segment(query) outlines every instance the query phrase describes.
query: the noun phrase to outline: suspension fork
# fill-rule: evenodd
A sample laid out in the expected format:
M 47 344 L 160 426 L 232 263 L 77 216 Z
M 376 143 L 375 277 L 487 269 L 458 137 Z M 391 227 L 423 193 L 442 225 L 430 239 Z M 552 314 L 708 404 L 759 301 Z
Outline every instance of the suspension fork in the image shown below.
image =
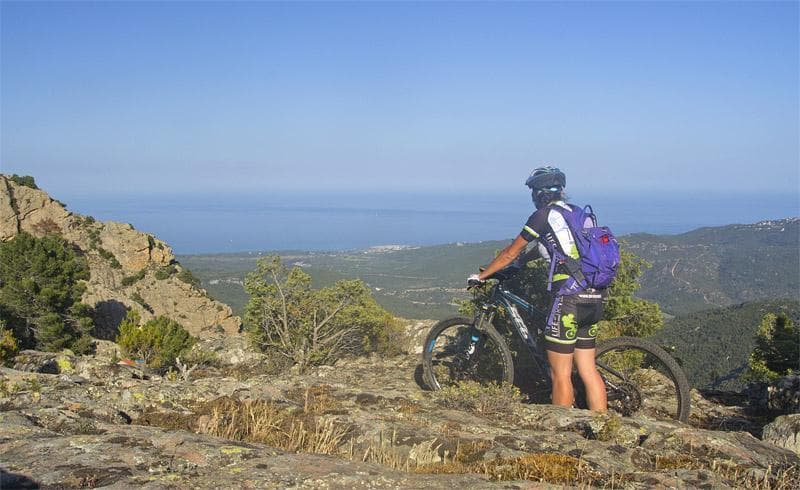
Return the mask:
M 482 334 L 486 332 L 489 327 L 490 329 L 495 314 L 495 310 L 485 306 L 484 305 L 476 316 L 475 320 L 471 329 L 469 330 L 470 340 L 468 347 L 468 357 L 474 357 L 478 355 L 482 349 L 484 336 Z

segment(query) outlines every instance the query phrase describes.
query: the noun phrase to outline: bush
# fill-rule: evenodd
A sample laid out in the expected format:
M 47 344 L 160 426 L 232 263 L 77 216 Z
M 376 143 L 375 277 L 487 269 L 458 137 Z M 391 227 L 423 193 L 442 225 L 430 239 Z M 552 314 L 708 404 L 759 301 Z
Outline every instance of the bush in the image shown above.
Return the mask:
M 165 280 L 177 272 L 174 265 L 168 265 L 157 269 L 154 275 L 157 280 Z
M 359 280 L 342 280 L 327 288 L 311 290 L 311 277 L 298 267 L 289 269 L 281 265 L 279 256 L 271 256 L 258 259 L 257 270 L 246 276 L 245 289 L 251 296 L 245 308 L 245 328 L 256 345 L 264 351 L 286 357 L 302 369 L 311 366 L 332 363 L 341 356 L 363 353 L 365 349 L 365 338 L 378 338 L 378 332 L 386 326 L 391 316 L 375 302 L 365 284 Z
M 515 408 L 521 401 L 521 393 L 517 387 L 504 383 L 499 385 L 495 384 L 482 385 L 474 381 L 463 381 L 455 385 L 447 386 L 438 391 L 434 392 L 434 397 L 437 403 L 445 407 L 479 413 L 485 415 L 508 415 L 513 413 Z
M 141 316 L 134 310 L 130 310 L 120 325 L 117 341 L 121 348 L 124 355 L 132 358 L 144 360 L 147 365 L 154 368 L 159 368 L 173 366 L 177 357 L 185 356 L 189 351 L 196 341 L 179 323 L 165 316 L 160 316 L 140 326 Z
M 5 364 L 14 358 L 19 350 L 17 342 L 13 335 L 12 331 L 8 329 L 0 321 L 0 365 Z
M 777 314 L 768 313 L 763 318 L 755 337 L 756 345 L 749 357 L 747 370 L 745 374 L 746 379 L 758 381 L 772 381 L 782 376 L 790 374 L 794 371 L 800 370 L 800 329 L 796 329 L 791 319 L 784 313 Z
M 8 179 L 14 182 L 18 185 L 28 187 L 32 189 L 39 189 L 35 183 L 34 177 L 30 176 L 20 176 L 16 174 L 12 174 Z
M 182 268 L 178 274 L 177 273 L 177 278 L 183 282 L 195 287 L 200 287 L 201 281 L 194 276 L 190 270 L 186 268 Z
M 91 340 L 88 334 L 92 327 L 91 308 L 79 302 L 85 288 L 85 282 L 89 277 L 89 270 L 84 258 L 78 256 L 72 246 L 59 236 L 53 235 L 37 238 L 23 232 L 7 242 L 0 243 L 0 300 L 0 319 L 12 332 L 20 347 L 54 351 L 69 348 L 78 353 L 87 353 L 91 346 Z
M 135 275 L 129 276 L 124 277 L 121 281 L 121 285 L 124 287 L 128 287 L 134 284 L 145 277 L 147 270 L 146 268 L 143 268 L 136 273 Z
M 121 265 L 116 258 L 113 253 L 103 248 L 98 246 L 97 250 L 100 256 L 110 262 L 112 268 L 119 269 L 121 268 Z

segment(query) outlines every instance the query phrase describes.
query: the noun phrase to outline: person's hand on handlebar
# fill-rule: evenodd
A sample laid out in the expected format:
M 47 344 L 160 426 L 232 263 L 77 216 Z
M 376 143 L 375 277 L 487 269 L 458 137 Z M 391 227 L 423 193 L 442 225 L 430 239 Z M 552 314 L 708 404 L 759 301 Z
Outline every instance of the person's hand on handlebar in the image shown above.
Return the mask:
M 470 289 L 474 287 L 480 286 L 484 284 L 485 281 L 484 281 L 480 279 L 478 274 L 473 274 L 468 277 L 467 282 L 467 288 Z

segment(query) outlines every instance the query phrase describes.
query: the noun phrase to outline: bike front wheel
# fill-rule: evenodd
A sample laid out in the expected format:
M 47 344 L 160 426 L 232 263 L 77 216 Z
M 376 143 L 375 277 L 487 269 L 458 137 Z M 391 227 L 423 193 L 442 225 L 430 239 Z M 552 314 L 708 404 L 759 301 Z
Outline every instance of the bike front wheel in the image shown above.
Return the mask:
M 465 381 L 474 381 L 483 384 L 513 383 L 514 372 L 512 355 L 503 337 L 490 325 L 480 332 L 476 327 L 473 320 L 465 317 L 455 317 L 438 322 L 433 326 L 424 343 L 422 360 L 424 381 L 431 390 L 436 390 Z
M 688 419 L 690 407 L 689 384 L 683 371 L 674 359 L 663 349 L 645 339 L 630 337 L 619 337 L 600 342 L 596 352 L 596 363 L 598 370 L 605 381 L 609 408 L 626 416 L 631 415 L 643 416 L 660 419 L 674 419 L 684 422 Z

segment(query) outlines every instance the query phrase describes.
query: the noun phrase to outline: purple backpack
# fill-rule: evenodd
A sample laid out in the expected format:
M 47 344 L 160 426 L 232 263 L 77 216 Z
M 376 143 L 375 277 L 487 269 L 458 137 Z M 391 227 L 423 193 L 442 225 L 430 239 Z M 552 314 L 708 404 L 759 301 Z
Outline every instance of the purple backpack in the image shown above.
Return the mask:
M 559 206 L 551 207 L 562 214 L 574 238 L 580 259 L 574 259 L 563 254 L 558 250 L 552 251 L 554 259 L 551 264 L 550 279 L 551 283 L 556 262 L 565 264 L 575 282 L 583 289 L 589 288 L 602 289 L 607 288 L 615 278 L 620 259 L 620 252 L 618 243 L 614 235 L 608 227 L 598 227 L 595 215 L 589 204 L 583 208 L 570 205 L 571 211 Z

